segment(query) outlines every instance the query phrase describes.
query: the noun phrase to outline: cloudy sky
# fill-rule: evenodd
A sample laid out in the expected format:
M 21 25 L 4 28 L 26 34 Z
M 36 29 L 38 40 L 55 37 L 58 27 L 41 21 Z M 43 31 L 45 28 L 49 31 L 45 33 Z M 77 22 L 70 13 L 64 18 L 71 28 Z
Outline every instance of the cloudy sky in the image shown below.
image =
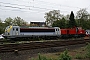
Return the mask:
M 89 13 L 90 13 L 90 0 L 0 0 L 0 17 L 3 21 L 7 18 L 9 17 L 14 18 L 18 16 L 25 20 L 25 21 L 30 22 L 30 21 L 35 22 L 35 21 L 40 22 L 44 22 L 45 20 L 44 15 L 45 17 L 45 12 L 48 12 L 52 10 L 60 10 L 60 13 L 64 15 L 70 14 L 71 11 L 75 12 L 74 13 L 75 15 L 77 11 L 83 8 L 86 8 Z

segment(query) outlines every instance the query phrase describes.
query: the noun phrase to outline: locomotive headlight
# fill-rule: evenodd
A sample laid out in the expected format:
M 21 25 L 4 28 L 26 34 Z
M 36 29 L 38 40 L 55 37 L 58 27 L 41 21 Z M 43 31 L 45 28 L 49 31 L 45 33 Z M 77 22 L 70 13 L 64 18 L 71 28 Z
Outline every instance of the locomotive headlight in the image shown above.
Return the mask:
M 5 29 L 5 32 L 7 32 L 7 29 Z
M 80 33 L 82 33 L 81 31 Z
M 6 29 L 5 32 L 7 31 Z
M 18 32 L 19 31 L 16 31 L 16 35 L 19 35 Z
M 16 34 L 17 35 L 19 35 L 17 31 Z

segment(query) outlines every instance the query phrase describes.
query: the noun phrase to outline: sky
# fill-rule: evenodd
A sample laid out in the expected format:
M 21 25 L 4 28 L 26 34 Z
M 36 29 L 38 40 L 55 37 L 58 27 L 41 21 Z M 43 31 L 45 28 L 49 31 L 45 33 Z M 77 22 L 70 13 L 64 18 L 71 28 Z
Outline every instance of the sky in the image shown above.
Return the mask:
M 46 13 L 53 10 L 60 10 L 60 14 L 66 15 L 71 13 L 71 11 L 75 12 L 73 13 L 76 14 L 76 12 L 83 8 L 87 8 L 86 9 L 90 14 L 90 0 L 0 0 L 0 17 L 2 21 L 3 19 L 3 22 L 6 18 L 10 17 L 14 19 L 14 18 L 18 16 L 25 20 L 25 21 L 29 23 L 30 22 L 45 22 L 45 17 L 44 19 L 45 13 Z

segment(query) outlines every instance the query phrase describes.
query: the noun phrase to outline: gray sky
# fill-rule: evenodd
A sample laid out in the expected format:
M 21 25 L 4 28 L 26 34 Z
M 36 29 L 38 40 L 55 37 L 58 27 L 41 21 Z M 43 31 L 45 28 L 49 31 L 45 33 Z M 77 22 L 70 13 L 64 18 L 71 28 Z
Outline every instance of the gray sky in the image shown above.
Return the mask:
M 14 18 L 18 16 L 20 17 L 29 23 L 31 21 L 44 22 L 45 20 L 44 15 L 45 17 L 45 12 L 48 12 L 52 10 L 60 10 L 60 13 L 64 15 L 70 14 L 71 11 L 75 12 L 74 13 L 75 15 L 77 11 L 81 9 L 79 8 L 83 9 L 81 8 L 86 8 L 89 13 L 90 13 L 90 0 L 0 0 L 0 17 L 3 21 L 8 17 Z

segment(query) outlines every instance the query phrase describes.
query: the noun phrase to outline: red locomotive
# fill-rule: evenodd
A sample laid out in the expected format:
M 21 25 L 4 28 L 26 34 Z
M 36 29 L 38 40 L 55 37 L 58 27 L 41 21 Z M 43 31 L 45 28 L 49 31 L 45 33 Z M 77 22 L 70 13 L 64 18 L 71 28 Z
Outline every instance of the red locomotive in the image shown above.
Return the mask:
M 85 30 L 80 27 L 74 27 L 74 28 L 62 29 L 61 30 L 61 36 L 62 38 L 66 38 L 77 37 L 84 37 L 86 33 Z

